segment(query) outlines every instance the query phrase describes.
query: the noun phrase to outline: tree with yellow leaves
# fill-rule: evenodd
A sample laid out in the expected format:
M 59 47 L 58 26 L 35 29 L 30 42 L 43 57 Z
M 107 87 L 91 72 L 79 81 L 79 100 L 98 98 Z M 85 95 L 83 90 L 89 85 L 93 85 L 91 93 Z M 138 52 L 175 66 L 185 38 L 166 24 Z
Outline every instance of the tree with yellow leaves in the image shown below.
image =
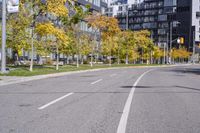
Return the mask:
M 151 38 L 150 37 L 150 32 L 147 30 L 143 30 L 139 31 L 136 31 L 134 35 L 135 39 L 136 46 L 143 52 L 140 53 L 142 53 L 141 57 L 143 58 L 141 59 L 143 63 L 143 60 L 146 60 L 147 65 L 148 64 L 151 57 L 151 55 L 153 48 L 154 44 Z
M 23 3 L 20 2 L 20 12 L 15 14 L 9 14 L 9 19 L 7 25 L 7 47 L 12 49 L 13 50 L 13 54 L 17 56 L 22 56 L 22 49 L 27 50 L 27 52 L 30 48 L 30 42 L 31 36 L 29 36 L 29 34 L 30 30 L 28 29 L 31 23 L 32 19 L 30 16 L 30 11 L 25 7 Z M 18 57 L 17 59 L 19 59 Z
M 57 56 L 56 63 L 56 70 L 58 70 L 59 66 L 59 48 L 61 47 L 65 47 L 62 45 L 68 45 L 69 39 L 67 35 L 66 36 L 65 31 L 59 28 L 55 27 L 53 23 L 49 22 L 44 22 L 46 23 L 41 23 L 36 26 L 36 31 L 39 36 L 40 34 L 40 37 L 44 37 L 49 36 L 51 40 L 50 46 L 56 47 L 56 52 Z
M 134 33 L 133 31 L 122 31 L 120 35 L 119 33 L 119 42 L 121 45 L 121 54 L 122 58 L 125 58 L 125 63 L 128 64 L 129 64 L 129 58 L 136 59 L 132 56 L 135 55 L 137 55 L 136 52 L 137 54 L 136 50 L 136 46 L 135 42 Z
M 88 34 L 85 34 L 81 35 L 81 41 L 80 45 L 81 43 L 80 49 L 81 49 L 80 53 L 82 56 L 82 65 L 83 63 L 83 56 L 86 56 L 93 52 L 93 45 L 91 41 L 90 36 Z
M 65 30 L 69 32 L 66 33 L 70 33 L 70 37 L 71 37 L 73 41 L 71 42 L 69 47 L 73 47 L 73 53 L 75 50 L 76 58 L 76 63 L 78 68 L 79 66 L 79 56 L 81 52 L 81 50 L 80 50 L 82 46 L 81 41 L 81 36 L 84 34 L 88 34 L 83 32 L 85 31 L 81 31 L 81 23 L 85 22 L 85 20 L 84 20 L 87 15 L 90 14 L 90 5 L 86 5 L 86 8 L 84 8 L 75 4 L 69 4 L 69 10 L 73 12 L 74 13 L 73 15 L 61 17 L 61 20 L 63 24 Z
M 172 51 L 172 57 L 175 61 L 179 61 L 180 63 L 181 59 L 183 62 L 184 60 L 189 58 L 191 54 L 191 53 L 187 51 L 184 47 L 177 49 L 175 47 Z
M 116 40 L 115 38 L 120 31 L 118 24 L 118 22 L 116 18 L 104 16 L 99 14 L 93 14 L 87 18 L 87 22 L 88 21 L 90 26 L 94 28 L 99 30 L 102 34 L 101 34 L 102 36 L 101 37 L 103 41 L 102 45 L 103 53 L 109 55 L 109 64 L 111 67 L 112 61 L 112 53 L 116 51 Z
M 164 54 L 163 50 L 160 50 L 162 49 L 157 46 L 154 46 L 153 49 L 153 56 L 154 60 L 158 61 L 159 64 L 162 56 L 163 58 Z
M 30 71 L 32 71 L 33 65 L 33 50 L 34 46 L 33 42 L 34 38 L 34 30 L 36 25 L 38 25 L 38 23 L 45 24 L 53 20 L 51 19 L 56 19 L 56 20 L 60 18 L 61 17 L 68 16 L 68 10 L 65 5 L 66 5 L 66 2 L 71 3 L 75 0 L 50 0 L 46 1 L 36 0 L 28 1 L 30 0 L 22 0 L 22 4 L 23 3 L 27 5 L 31 6 L 31 15 L 33 20 L 31 25 L 32 29 L 32 45 L 31 43 L 32 49 L 32 53 L 30 67 Z M 61 34 L 62 30 L 53 30 L 58 32 L 54 35 L 57 35 L 57 37 L 61 37 L 61 40 L 63 35 Z M 49 25 L 44 25 L 47 26 Z
M 36 31 L 38 34 L 39 35 L 43 37 L 46 36 L 51 36 L 53 41 L 53 42 L 51 45 L 53 44 L 56 48 L 57 59 L 56 60 L 56 70 L 58 70 L 59 59 L 58 55 L 59 51 L 60 48 L 64 48 L 66 46 L 62 46 L 68 44 L 67 42 L 69 42 L 69 38 L 66 33 L 66 30 L 61 20 L 62 20 L 62 18 L 68 17 L 68 10 L 66 6 L 66 2 L 67 3 L 71 5 L 73 4 L 71 3 L 75 1 L 73 0 L 50 0 L 43 2 L 36 0 L 34 4 L 35 7 L 40 7 L 38 12 L 40 17 L 44 17 L 45 19 L 41 22 L 38 25 L 36 22 Z M 47 17 L 48 15 L 48 19 Z M 61 51 L 63 51 L 62 49 Z

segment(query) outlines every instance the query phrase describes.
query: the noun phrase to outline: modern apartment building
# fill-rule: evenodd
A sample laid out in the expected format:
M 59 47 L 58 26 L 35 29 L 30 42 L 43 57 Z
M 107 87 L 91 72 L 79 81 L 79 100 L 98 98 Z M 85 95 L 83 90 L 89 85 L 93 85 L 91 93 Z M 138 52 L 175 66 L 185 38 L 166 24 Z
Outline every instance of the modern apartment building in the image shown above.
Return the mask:
M 139 3 L 144 0 L 108 0 L 108 6 L 113 5 L 126 4 L 134 4 Z
M 105 14 L 105 10 L 107 9 L 107 5 L 108 1 L 106 0 L 77 0 L 77 3 L 84 8 L 84 6 L 89 4 L 91 7 L 90 11 L 94 13 L 98 13 Z M 96 44 L 95 42 L 96 46 L 95 44 L 94 49 L 97 53 L 99 52 L 101 47 L 100 44 L 100 32 L 93 29 L 94 28 L 88 27 L 88 25 L 86 21 L 81 21 L 79 24 L 80 29 L 83 34 L 87 34 L 86 33 L 91 35 L 91 38 L 92 36 L 94 40 L 95 38 Z M 98 53 L 96 56 L 95 54 L 96 58 L 100 58 L 99 57 Z
M 83 8 L 83 10 L 85 6 L 89 4 L 90 6 L 91 4 L 91 8 L 90 11 L 93 12 L 104 12 L 107 7 L 107 0 L 77 0 L 76 3 L 77 4 Z M 82 21 L 82 22 L 79 23 L 80 30 L 84 33 L 87 33 L 94 34 L 94 30 L 93 29 L 88 27 L 87 22 Z M 27 51 L 22 50 L 23 56 L 29 58 L 30 58 L 30 53 Z M 7 49 L 7 54 L 10 58 L 11 57 L 13 56 L 12 49 Z M 52 53 L 48 56 L 52 59 L 55 59 L 56 55 L 53 53 Z M 37 53 L 34 53 L 34 57 L 36 60 L 37 54 Z M 60 55 L 60 58 L 64 58 L 64 55 Z M 1 1 L 0 4 L 1 6 Z M 0 10 L 1 12 L 1 7 Z M 99 34 L 98 32 L 97 35 Z
M 133 4 L 139 3 L 137 2 L 140 0 L 108 0 L 108 7 L 106 11 L 105 10 L 105 14 L 108 16 L 112 16 L 113 17 L 117 16 L 117 14 L 122 13 L 126 13 L 130 5 L 131 6 Z
M 77 3 L 84 8 L 85 5 L 90 5 L 91 7 L 91 12 L 98 12 L 104 14 L 104 13 L 107 8 L 107 0 L 77 0 Z M 92 29 L 88 27 L 87 23 L 83 21 L 80 23 L 80 27 L 82 31 L 86 31 L 87 33 L 87 31 L 91 32 Z
M 144 0 L 108 0 L 108 7 L 104 14 L 108 16 L 116 17 L 118 14 L 126 14 L 128 10 L 132 4 L 137 4 L 142 2 Z
M 128 8 L 127 13 L 119 13 L 118 12 L 117 17 L 119 21 L 119 24 L 122 29 L 126 29 L 127 24 L 129 29 L 133 30 L 137 30 L 148 29 L 151 33 L 154 40 L 156 44 L 162 47 L 166 44 L 168 43 L 169 45 L 170 36 L 172 39 L 170 40 L 175 40 L 179 37 L 184 37 L 185 41 L 184 45 L 190 50 L 192 50 L 193 44 L 193 42 L 199 43 L 200 39 L 199 32 L 200 28 L 199 23 L 200 25 L 200 5 L 199 0 L 144 0 L 137 3 L 133 4 Z M 173 46 L 177 45 L 176 41 L 173 41 Z M 127 20 L 128 17 L 128 22 Z
M 107 0 L 77 0 L 77 4 L 78 3 L 83 6 L 87 4 L 91 5 L 91 9 L 99 12 L 103 9 L 101 8 L 106 8 L 107 6 Z

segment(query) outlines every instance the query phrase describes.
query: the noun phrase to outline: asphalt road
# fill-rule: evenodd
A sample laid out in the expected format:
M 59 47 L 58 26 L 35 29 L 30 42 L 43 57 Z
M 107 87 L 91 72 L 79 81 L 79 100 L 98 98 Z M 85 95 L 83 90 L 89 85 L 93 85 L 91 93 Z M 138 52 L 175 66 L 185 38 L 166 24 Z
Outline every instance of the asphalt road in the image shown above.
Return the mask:
M 200 66 L 184 66 L 164 68 L 128 68 L 112 70 L 105 70 L 94 72 L 78 73 L 59 77 L 33 81 L 23 83 L 4 86 L 0 86 L 0 133 L 200 133 Z

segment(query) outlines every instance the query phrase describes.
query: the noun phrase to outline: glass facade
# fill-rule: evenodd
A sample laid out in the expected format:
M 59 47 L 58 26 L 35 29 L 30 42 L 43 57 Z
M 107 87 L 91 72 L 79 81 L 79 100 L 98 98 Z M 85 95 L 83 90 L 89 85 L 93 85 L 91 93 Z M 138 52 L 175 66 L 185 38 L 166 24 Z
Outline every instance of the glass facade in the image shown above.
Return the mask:
M 107 5 L 106 1 L 104 0 L 80 0 L 76 1 L 78 2 L 81 7 L 82 5 L 82 8 L 85 8 L 85 5 L 89 3 L 91 4 L 91 11 L 95 12 L 99 12 L 104 11 Z M 88 27 L 88 26 L 87 22 L 83 21 L 78 24 L 81 26 L 79 26 L 81 30 L 81 31 L 88 32 L 93 32 L 93 29 Z M 102 4 L 104 5 L 101 5 Z
M 126 25 L 128 24 L 129 29 L 134 30 L 139 30 L 146 29 L 150 31 L 151 31 L 152 36 L 154 39 L 155 43 L 159 44 L 157 45 L 161 44 L 161 45 L 167 42 L 167 34 L 169 31 L 169 14 L 173 14 L 176 13 L 177 5 L 177 1 L 175 0 L 144 0 L 144 1 L 138 4 L 133 4 L 128 10 L 128 16 L 124 15 L 120 14 L 118 14 L 117 18 L 118 18 L 120 25 L 121 29 L 125 29 Z M 128 21 L 127 23 L 126 19 L 128 17 Z M 176 19 L 177 18 L 173 18 L 175 22 Z M 174 30 L 173 32 L 175 32 L 175 27 Z
M 172 36 L 172 40 L 176 39 L 179 37 L 184 37 L 185 41 L 184 44 L 190 51 L 193 45 L 193 34 L 194 26 L 196 31 L 195 36 L 195 42 L 200 43 L 200 34 L 197 34 L 197 30 L 198 32 L 200 28 L 200 20 L 199 22 L 200 14 L 200 0 L 144 0 L 138 4 L 132 4 L 132 6 L 128 9 L 126 14 L 120 13 L 117 16 L 121 29 L 124 30 L 126 29 L 126 25 L 128 25 L 128 28 L 135 31 L 138 30 L 142 30 L 146 29 L 150 31 L 154 40 L 155 43 L 162 47 L 163 46 L 168 42 L 169 44 L 169 38 L 170 34 L 173 35 Z M 172 46 L 178 46 L 178 45 L 175 40 Z M 172 34 L 171 33 L 170 30 L 170 25 L 172 25 Z M 127 20 L 128 17 L 128 22 Z
M 100 7 L 101 0 L 84 0 L 96 6 Z M 106 0 L 104 0 L 104 1 L 105 1 Z
M 167 7 L 172 6 L 176 6 L 177 4 L 177 0 L 165 0 L 164 2 L 164 6 Z

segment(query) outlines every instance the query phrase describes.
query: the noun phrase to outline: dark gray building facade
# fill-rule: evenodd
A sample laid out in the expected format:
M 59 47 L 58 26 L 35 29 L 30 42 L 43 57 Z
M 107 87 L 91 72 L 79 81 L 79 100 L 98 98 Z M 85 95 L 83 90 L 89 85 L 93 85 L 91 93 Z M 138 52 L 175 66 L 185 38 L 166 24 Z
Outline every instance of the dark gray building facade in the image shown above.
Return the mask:
M 170 37 L 172 38 L 174 47 L 178 47 L 177 41 L 173 41 L 175 40 L 179 37 L 184 37 L 184 44 L 187 49 L 191 51 L 193 46 L 193 41 L 194 39 L 196 43 L 199 43 L 199 18 L 199 0 L 144 0 L 144 1 L 138 4 L 133 4 L 128 10 L 126 14 L 118 14 L 117 17 L 118 21 L 119 19 L 119 24 L 122 29 L 124 29 L 125 25 L 128 25 L 128 28 L 135 31 L 140 30 L 146 29 L 150 31 L 154 40 L 155 43 L 161 47 L 162 47 L 166 44 L 169 44 Z M 198 9 L 194 6 L 198 4 Z

